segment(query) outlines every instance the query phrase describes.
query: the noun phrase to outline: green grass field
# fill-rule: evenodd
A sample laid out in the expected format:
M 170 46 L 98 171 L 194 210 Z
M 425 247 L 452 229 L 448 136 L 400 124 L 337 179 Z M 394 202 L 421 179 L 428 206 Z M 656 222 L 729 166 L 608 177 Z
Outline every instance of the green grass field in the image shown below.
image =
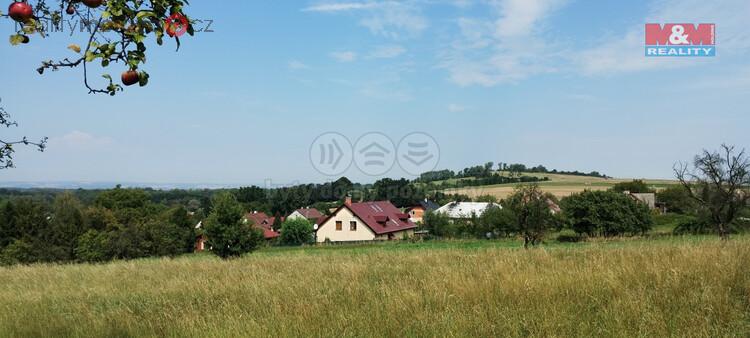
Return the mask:
M 750 237 L 738 236 L 724 244 L 712 236 L 663 237 L 644 239 L 623 239 L 567 244 L 552 242 L 539 249 L 522 250 L 518 241 L 455 241 L 408 243 L 385 243 L 297 248 L 266 248 L 242 258 L 224 262 L 206 253 L 171 259 L 152 259 L 96 265 L 43 265 L 0 268 L 0 336 L 9 337 L 95 337 L 154 336 L 187 337 L 268 336 L 370 337 L 495 336 L 621 337 L 648 336 L 746 337 L 750 335 Z

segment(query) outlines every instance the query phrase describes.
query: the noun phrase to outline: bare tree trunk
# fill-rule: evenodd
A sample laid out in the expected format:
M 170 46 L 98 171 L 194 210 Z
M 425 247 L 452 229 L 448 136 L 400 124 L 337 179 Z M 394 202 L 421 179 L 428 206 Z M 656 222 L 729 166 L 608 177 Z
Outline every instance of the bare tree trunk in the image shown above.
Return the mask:
M 528 249 L 529 243 L 529 237 L 528 235 L 524 235 L 524 249 Z
M 729 235 L 728 230 L 724 224 L 723 223 L 719 223 L 718 226 L 719 234 L 722 241 L 728 241 L 729 239 Z

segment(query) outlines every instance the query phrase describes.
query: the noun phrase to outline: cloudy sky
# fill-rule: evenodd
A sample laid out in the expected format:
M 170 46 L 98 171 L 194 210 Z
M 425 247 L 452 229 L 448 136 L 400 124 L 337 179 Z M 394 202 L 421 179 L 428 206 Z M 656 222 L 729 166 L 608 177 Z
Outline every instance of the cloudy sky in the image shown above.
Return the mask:
M 724 142 L 750 148 L 750 112 L 747 99 L 750 92 L 750 3 L 746 0 L 707 1 L 697 0 L 624 1 L 564 0 L 419 0 L 411 1 L 194 1 L 188 12 L 211 30 L 185 39 L 178 54 L 172 46 L 151 47 L 146 69 L 152 76 L 147 88 L 131 88 L 115 97 L 89 95 L 83 87 L 81 70 L 65 70 L 40 76 L 34 71 L 41 60 L 73 56 L 65 47 L 72 42 L 83 44 L 87 37 L 79 33 L 56 33 L 17 48 L 0 43 L 0 98 L 21 127 L 2 131 L 2 136 L 51 137 L 48 152 L 21 151 L 15 156 L 18 168 L 0 172 L 0 181 L 92 181 L 257 184 L 269 179 L 278 182 L 321 182 L 331 179 L 312 168 L 308 152 L 317 136 L 334 130 L 355 142 L 361 135 L 375 130 L 397 141 L 415 130 L 432 135 L 441 148 L 439 168 L 457 169 L 487 161 L 518 162 L 567 170 L 595 170 L 617 177 L 670 178 L 673 162 L 689 159 L 703 148 L 715 148 Z M 644 58 L 644 23 L 716 23 L 716 58 Z M 364 182 L 375 180 L 353 166 L 343 175 Z M 409 175 L 396 166 L 383 176 L 400 177 Z M 1 20 L 0 28 L 10 35 L 14 29 L 8 20 Z M 108 70 L 115 75 L 124 70 L 115 65 Z

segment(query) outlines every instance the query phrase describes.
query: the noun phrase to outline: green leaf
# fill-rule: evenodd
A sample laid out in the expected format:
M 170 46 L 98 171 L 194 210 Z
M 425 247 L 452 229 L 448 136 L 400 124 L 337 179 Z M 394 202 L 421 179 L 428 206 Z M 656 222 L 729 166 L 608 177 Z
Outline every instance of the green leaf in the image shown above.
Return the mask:
M 142 11 L 137 13 L 136 18 L 140 19 L 148 17 L 156 17 L 156 14 L 152 12 L 148 11 Z
M 108 74 L 103 74 L 102 77 L 109 80 L 111 83 L 112 79 L 111 76 Z
M 22 43 L 24 39 L 23 35 L 17 34 L 13 35 L 11 35 L 9 41 L 10 39 L 10 44 L 15 46 Z
M 149 78 L 149 74 L 144 71 L 140 71 L 142 72 L 139 72 L 139 86 L 141 86 L 142 87 L 147 85 L 148 83 Z
M 103 67 L 107 67 L 108 66 L 110 62 L 109 59 L 103 59 L 101 64 L 102 64 Z
M 107 19 L 111 17 L 111 13 L 108 11 L 104 11 L 101 16 L 103 19 Z
M 96 55 L 92 52 L 91 51 L 87 51 L 85 56 L 85 60 L 86 62 L 90 62 L 96 59 Z

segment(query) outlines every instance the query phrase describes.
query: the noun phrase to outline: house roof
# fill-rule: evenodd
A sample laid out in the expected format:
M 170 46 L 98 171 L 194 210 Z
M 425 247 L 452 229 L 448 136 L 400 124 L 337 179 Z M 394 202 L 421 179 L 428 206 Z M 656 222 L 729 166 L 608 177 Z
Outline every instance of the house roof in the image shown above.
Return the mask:
M 437 210 L 440 206 L 433 202 L 429 200 L 426 199 L 421 201 L 417 204 L 407 208 L 407 210 L 411 210 L 415 209 L 420 208 L 426 211 Z
M 247 213 L 244 218 L 249 221 L 252 221 L 254 226 L 262 230 L 264 234 L 264 238 L 267 239 L 275 238 L 279 236 L 278 232 L 273 231 L 272 227 L 276 217 L 268 217 L 265 213 L 261 212 L 254 212 L 252 213 Z
M 314 208 L 301 208 L 296 210 L 296 212 L 300 213 L 302 216 L 310 220 L 316 220 L 323 216 L 323 214 L 318 210 Z
M 344 204 L 340 207 L 330 216 L 324 219 L 320 224 L 322 225 L 335 216 L 342 208 L 347 208 L 371 229 L 375 233 L 379 235 L 416 228 L 417 226 L 410 220 L 408 215 L 402 212 L 388 201 L 376 201 L 374 202 L 368 202 Z
M 487 208 L 491 206 L 503 208 L 500 204 L 481 202 L 451 202 L 434 211 L 436 212 L 443 213 L 452 218 L 471 218 L 473 215 L 480 216 L 484 213 Z

